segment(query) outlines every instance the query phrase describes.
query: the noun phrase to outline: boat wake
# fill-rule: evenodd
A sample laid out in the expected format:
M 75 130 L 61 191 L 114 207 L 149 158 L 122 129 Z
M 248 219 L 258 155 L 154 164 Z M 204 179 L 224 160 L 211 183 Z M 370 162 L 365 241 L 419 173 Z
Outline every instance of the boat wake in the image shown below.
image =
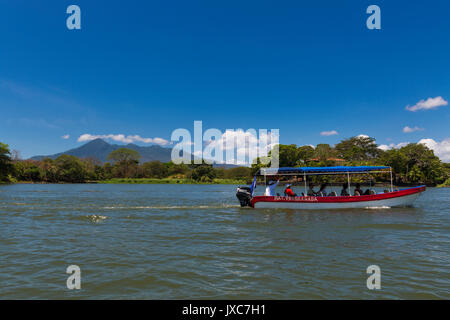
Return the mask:
M 365 209 L 389 209 L 392 207 L 388 206 L 369 206 L 365 207 Z
M 123 210 L 144 209 L 160 209 L 164 210 L 177 209 L 213 209 L 234 208 L 238 208 L 241 206 L 237 205 L 233 205 L 224 204 L 220 205 L 204 205 L 182 206 L 111 206 L 103 207 L 103 209 L 114 210 Z

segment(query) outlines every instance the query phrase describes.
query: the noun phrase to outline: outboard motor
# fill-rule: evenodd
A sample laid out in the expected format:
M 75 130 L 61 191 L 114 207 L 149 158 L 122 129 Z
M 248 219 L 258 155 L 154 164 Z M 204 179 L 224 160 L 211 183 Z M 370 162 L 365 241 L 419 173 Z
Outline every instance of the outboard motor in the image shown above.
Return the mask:
M 237 190 L 236 195 L 240 202 L 241 207 L 251 206 L 251 201 L 252 197 L 251 192 L 251 188 L 249 187 L 238 187 Z

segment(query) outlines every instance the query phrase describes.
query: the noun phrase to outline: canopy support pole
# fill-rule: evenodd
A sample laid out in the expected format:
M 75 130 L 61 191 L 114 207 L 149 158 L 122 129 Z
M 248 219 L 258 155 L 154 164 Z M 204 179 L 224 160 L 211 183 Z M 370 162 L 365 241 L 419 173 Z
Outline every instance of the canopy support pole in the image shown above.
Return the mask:
M 392 168 L 390 168 L 390 173 L 391 187 L 391 192 L 393 192 L 393 179 Z
M 304 173 L 304 183 L 305 191 L 304 195 L 307 196 L 307 186 L 306 177 L 306 173 Z
M 351 195 L 350 182 L 350 177 L 349 172 L 347 172 L 348 184 L 348 191 L 349 195 Z

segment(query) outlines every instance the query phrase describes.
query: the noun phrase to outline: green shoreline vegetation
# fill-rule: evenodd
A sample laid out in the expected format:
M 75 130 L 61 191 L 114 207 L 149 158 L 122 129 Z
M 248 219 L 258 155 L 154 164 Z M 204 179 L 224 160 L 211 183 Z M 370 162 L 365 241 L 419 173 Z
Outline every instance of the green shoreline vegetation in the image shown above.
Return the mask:
M 8 145 L 0 142 L 0 183 L 102 183 L 137 184 L 250 184 L 254 175 L 263 165 L 261 159 L 256 159 L 251 167 L 236 167 L 230 168 L 214 167 L 206 163 L 196 164 L 174 164 L 173 162 L 163 163 L 155 161 L 139 163 L 140 156 L 137 151 L 126 148 L 120 148 L 110 153 L 105 164 L 94 158 L 85 158 L 81 159 L 74 156 L 64 154 L 55 159 L 46 158 L 42 160 L 21 160 L 17 151 L 11 152 Z M 394 185 L 425 184 L 431 186 L 450 187 L 450 163 L 444 163 L 428 148 L 424 145 L 411 143 L 399 149 L 381 150 L 372 138 L 359 136 L 343 140 L 334 146 L 326 144 L 319 144 L 314 148 L 310 146 L 279 145 L 279 167 L 324 166 L 386 165 L 392 167 L 394 175 Z M 368 176 L 373 183 L 386 182 L 386 177 Z M 366 177 L 359 177 L 361 183 L 368 179 Z M 321 177 L 313 177 L 320 182 Z M 339 178 L 332 182 L 340 182 Z M 270 161 L 271 151 L 268 156 Z
M 245 180 L 231 179 L 224 179 L 216 178 L 211 181 L 207 182 L 203 182 L 190 179 L 163 178 L 160 179 L 156 178 L 115 178 L 107 180 L 99 181 L 95 183 L 106 184 L 228 184 L 233 185 L 242 184 L 246 184 L 249 182 Z
M 437 187 L 450 187 L 450 178 L 448 178 L 444 183 L 437 185 Z
M 249 181 L 245 180 L 233 179 L 224 179 L 216 178 L 211 181 L 207 182 L 196 181 L 192 179 L 176 178 L 113 178 L 108 180 L 95 180 L 91 181 L 87 180 L 81 183 L 92 184 L 202 184 L 217 185 L 221 184 L 226 185 L 242 185 L 249 184 Z M 54 182 L 32 181 L 17 181 L 13 180 L 8 182 L 4 181 L 3 183 L 6 184 L 10 183 L 23 184 L 71 184 L 71 182 Z

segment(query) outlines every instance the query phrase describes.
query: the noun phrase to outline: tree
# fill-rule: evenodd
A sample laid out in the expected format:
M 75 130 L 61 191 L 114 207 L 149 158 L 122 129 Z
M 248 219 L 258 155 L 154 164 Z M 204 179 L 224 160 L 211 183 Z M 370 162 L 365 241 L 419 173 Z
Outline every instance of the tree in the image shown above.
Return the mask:
M 108 162 L 104 164 L 102 168 L 103 179 L 109 179 L 113 178 L 113 175 L 114 167 Z
M 45 158 L 37 164 L 39 166 L 40 170 L 40 177 L 43 181 L 50 182 L 58 182 L 59 180 L 59 174 L 57 164 L 56 166 L 55 161 L 49 158 Z
M 365 161 L 373 159 L 379 156 L 380 152 L 374 138 L 363 136 L 358 136 L 343 140 L 334 147 L 336 151 L 338 156 L 348 161 Z
M 215 177 L 215 172 L 212 166 L 213 165 L 204 164 L 196 166 L 195 167 L 192 171 L 191 176 L 193 180 L 205 182 L 211 182 Z
M 137 151 L 127 148 L 120 148 L 113 151 L 108 155 L 107 160 L 113 160 L 115 165 L 115 170 L 118 176 L 122 177 L 127 178 L 131 177 L 137 171 L 137 167 L 139 162 L 140 155 Z
M 56 158 L 54 162 L 57 168 L 59 181 L 74 183 L 84 182 L 86 178 L 86 172 L 84 168 L 83 164 L 80 159 L 74 156 L 64 154 Z
M 270 157 L 267 157 L 263 156 L 264 157 L 258 157 L 252 161 L 251 168 L 251 175 L 253 176 L 262 168 L 271 166 Z
M 185 164 L 183 163 L 179 164 L 175 164 L 171 161 L 168 161 L 170 162 L 163 164 L 167 167 L 168 173 L 169 176 L 176 175 L 182 175 L 186 174 L 189 170 L 189 167 Z
M 231 168 L 227 170 L 224 171 L 224 178 L 235 179 L 248 179 L 252 177 L 252 169 L 248 167 L 234 167 L 236 168 Z
M 94 157 L 87 157 L 89 158 L 85 158 L 81 159 L 84 169 L 86 173 L 86 179 L 91 180 L 100 180 L 104 179 L 102 172 L 103 169 L 101 165 L 101 161 Z
M 14 163 L 14 173 L 17 180 L 22 181 L 40 181 L 41 179 L 41 173 L 39 168 L 36 162 L 28 160 L 29 161 L 18 161 Z
M 107 159 L 109 160 L 113 160 L 114 162 L 131 161 L 138 161 L 140 157 L 140 155 L 138 151 L 127 148 L 120 148 L 113 151 L 108 155 Z
M 279 147 L 279 166 L 282 167 L 293 167 L 297 165 L 298 159 L 297 146 L 294 144 L 288 145 L 284 145 L 280 144 Z M 269 154 L 272 155 L 272 149 Z
M 409 181 L 414 182 L 424 182 L 425 180 L 425 176 L 418 166 L 416 165 L 414 165 L 407 175 Z
M 302 146 L 297 149 L 297 151 L 298 159 L 299 159 L 301 163 L 306 164 L 306 162 L 314 157 L 315 150 L 312 146 L 306 145 L 307 146 Z
M 315 149 L 314 155 L 319 159 L 319 161 L 325 164 L 326 164 L 327 160 L 334 155 L 334 151 L 329 144 L 318 144 Z
M 394 177 L 397 184 L 399 182 L 400 178 L 404 177 L 405 170 L 407 161 L 405 154 L 401 152 L 397 149 L 392 149 L 380 153 L 380 157 L 378 162 L 383 165 L 390 166 L 392 169 L 395 176 Z
M 406 175 L 411 181 L 415 182 L 420 175 L 421 181 L 433 183 L 439 183 L 445 180 L 445 169 L 440 160 L 437 156 L 435 156 L 433 151 L 423 144 L 411 143 L 406 146 L 402 147 L 399 151 L 404 154 L 405 158 L 407 159 L 406 164 Z M 417 174 L 419 170 L 423 174 L 421 175 Z M 410 174 L 410 173 L 414 168 L 414 172 Z
M 222 179 L 226 177 L 225 176 L 227 171 L 225 168 L 221 167 L 217 168 L 214 168 L 216 178 Z
M 392 149 L 381 153 L 379 158 L 377 161 L 381 164 L 392 167 L 397 181 L 410 182 L 420 182 L 434 184 L 442 182 L 447 178 L 446 171 L 444 166 L 438 157 L 434 155 L 434 152 L 424 145 L 422 144 L 411 143 L 399 149 Z
M 11 152 L 10 154 L 9 146 L 0 142 L 0 181 L 8 181 L 9 179 L 9 175 L 13 173 L 14 167 L 12 166 L 11 159 Z
M 144 177 L 149 178 L 163 178 L 168 176 L 168 170 L 166 166 L 162 163 L 159 161 L 154 161 L 150 162 L 147 162 L 142 165 L 142 168 Z

